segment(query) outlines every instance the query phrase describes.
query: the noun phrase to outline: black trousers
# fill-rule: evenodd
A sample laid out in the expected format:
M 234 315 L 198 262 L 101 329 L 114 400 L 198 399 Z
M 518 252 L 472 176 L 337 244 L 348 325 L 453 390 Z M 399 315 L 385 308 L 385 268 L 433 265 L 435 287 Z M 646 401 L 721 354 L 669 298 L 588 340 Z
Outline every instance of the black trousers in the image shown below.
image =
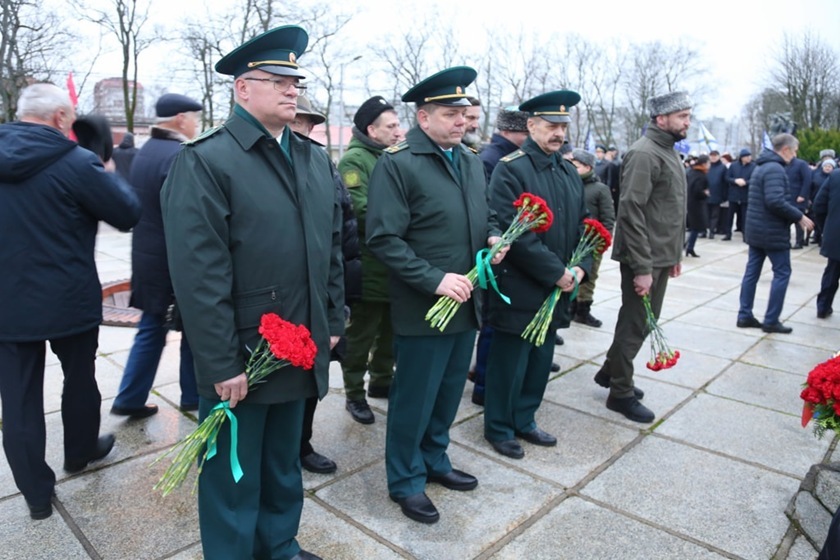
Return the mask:
M 318 397 L 310 397 L 305 400 L 302 434 L 300 446 L 300 459 L 314 452 L 314 448 L 311 444 L 311 440 L 313 433 L 313 428 L 314 416 L 318 401 Z
M 737 216 L 737 230 L 744 232 L 745 230 L 745 223 L 747 204 L 746 202 L 740 202 L 730 201 L 729 204 L 729 211 L 728 211 L 726 228 L 723 233 L 727 236 L 731 236 L 733 224 Z
M 840 261 L 831 259 L 828 259 L 821 281 L 821 289 L 816 299 L 818 313 L 823 314 L 833 310 L 833 302 L 840 283 Z
M 724 228 L 724 223 L 725 217 L 728 212 L 728 209 L 723 209 L 723 213 L 719 203 L 710 203 L 707 204 L 709 219 L 709 231 L 710 235 L 725 233 Z
M 28 503 L 38 506 L 49 503 L 55 484 L 55 474 L 45 461 L 46 435 L 43 396 L 46 341 L 30 342 L 0 342 L 0 397 L 2 401 L 3 445 L 16 485 Z M 95 378 L 95 360 L 98 343 L 98 327 L 66 338 L 49 339 L 51 349 L 61 363 L 64 379 L 61 401 L 61 414 L 64 430 L 64 455 L 66 461 L 85 461 L 94 453 L 99 433 L 101 397 Z

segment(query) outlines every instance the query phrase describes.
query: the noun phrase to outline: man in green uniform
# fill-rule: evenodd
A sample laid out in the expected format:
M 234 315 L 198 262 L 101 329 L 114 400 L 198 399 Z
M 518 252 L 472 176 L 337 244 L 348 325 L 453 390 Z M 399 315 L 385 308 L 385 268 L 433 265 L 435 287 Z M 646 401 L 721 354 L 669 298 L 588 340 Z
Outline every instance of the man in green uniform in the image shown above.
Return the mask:
M 686 191 L 686 174 L 682 163 L 674 147 L 675 143 L 685 138 L 690 124 L 692 102 L 686 92 L 672 92 L 649 100 L 651 120 L 644 135 L 631 146 L 622 161 L 621 186 L 612 258 L 620 263 L 622 302 L 619 312 L 613 341 L 602 367 L 594 378 L 596 383 L 611 390 L 605 406 L 611 410 L 621 413 L 631 420 L 642 423 L 652 423 L 656 415 L 641 403 L 644 393 L 633 385 L 633 362 L 648 333 L 642 296 L 649 295 L 654 316 L 659 317 L 669 277 L 677 277 L 681 272 L 681 258 L 685 235 Z
M 259 558 L 310 559 L 318 557 L 301 549 L 295 538 L 304 501 L 299 452 L 305 398 L 327 393 L 329 351 L 344 330 L 341 240 L 341 210 L 326 152 L 291 133 L 287 125 L 294 120 L 302 75 L 295 57 L 305 50 L 309 38 L 303 29 L 290 25 L 265 32 L 226 55 L 216 65 L 217 72 L 233 76 L 236 105 L 227 122 L 185 146 L 175 161 L 161 194 L 169 263 L 176 296 L 193 351 L 200 399 L 199 412 L 201 420 L 223 401 L 238 420 L 238 456 L 244 476 L 236 483 L 231 472 L 231 423 L 227 421 L 218 434 L 217 455 L 205 463 L 199 479 L 199 519 L 205 559 Z M 289 366 L 270 375 L 258 389 L 249 393 L 245 365 L 250 349 L 257 348 L 260 317 L 269 311 L 309 328 L 318 350 L 312 371 Z
M 572 153 L 572 163 L 577 170 L 584 184 L 584 188 L 586 204 L 591 217 L 602 223 L 606 229 L 612 232 L 615 222 L 615 212 L 614 205 L 609 187 L 601 181 L 595 171 L 595 156 L 583 149 L 574 149 Z M 595 285 L 603 254 L 596 253 L 593 257 L 593 262 L 587 282 L 580 286 L 577 298 L 572 303 L 573 321 L 597 328 L 601 328 L 602 322 L 591 314 L 591 307 L 593 303 Z
M 346 336 L 347 346 L 342 368 L 346 400 L 345 408 L 354 420 L 363 424 L 372 424 L 375 418 L 365 398 L 364 377 L 367 371 L 370 375 L 367 395 L 373 398 L 388 398 L 394 369 L 393 338 L 387 289 L 388 269 L 375 258 L 364 243 L 369 179 L 377 160 L 385 148 L 397 144 L 402 138 L 399 119 L 393 107 L 382 96 L 374 96 L 364 102 L 355 114 L 352 135 L 348 148 L 338 165 L 339 172 L 351 196 L 358 223 L 359 238 L 362 243 L 362 300 L 351 304 L 351 319 Z
M 527 232 L 514 242 L 504 263 L 495 268 L 500 292 L 510 299 L 509 305 L 495 292 L 490 292 L 488 320 L 494 332 L 490 345 L 486 378 L 485 407 L 485 437 L 498 453 L 513 458 L 524 458 L 524 451 L 516 437 L 540 446 L 556 446 L 556 438 L 537 427 L 535 417 L 547 385 L 555 343 L 554 337 L 549 335 L 541 346 L 534 346 L 520 336 L 556 286 L 571 294 L 583 280 L 591 263 L 591 257 L 573 268 L 567 264 L 582 234 L 583 220 L 587 215 L 583 185 L 574 167 L 559 155 L 570 119 L 568 110 L 580 101 L 580 95 L 572 91 L 561 90 L 542 94 L 521 104 L 518 109 L 528 113 L 527 125 L 529 136 L 518 150 L 500 159 L 490 179 L 490 203 L 505 228 L 514 220 L 517 210 L 512 204 L 526 191 L 544 199 L 555 216 L 550 229 L 542 233 Z M 548 332 L 569 326 L 569 296 L 563 294 L 555 309 Z
M 424 491 L 426 482 L 438 483 L 452 490 L 466 491 L 477 487 L 477 478 L 453 468 L 446 452 L 449 442 L 449 431 L 461 398 L 479 321 L 471 295 L 473 284 L 465 275 L 473 266 L 477 252 L 499 240 L 494 216 L 488 208 L 483 166 L 478 157 L 460 143 L 465 129 L 466 95 L 463 90 L 476 79 L 475 69 L 455 66 L 423 80 L 403 95 L 402 101 L 417 103 L 417 125 L 408 132 L 406 141 L 389 148 L 378 161 L 370 180 L 367 220 L 367 243 L 372 253 L 391 270 L 389 289 L 396 350 L 396 370 L 390 394 L 386 441 L 386 467 L 390 498 L 398 503 L 406 516 L 422 523 L 435 523 L 439 518 L 439 513 Z M 433 329 L 423 317 L 440 296 L 447 296 L 462 304 L 443 332 Z

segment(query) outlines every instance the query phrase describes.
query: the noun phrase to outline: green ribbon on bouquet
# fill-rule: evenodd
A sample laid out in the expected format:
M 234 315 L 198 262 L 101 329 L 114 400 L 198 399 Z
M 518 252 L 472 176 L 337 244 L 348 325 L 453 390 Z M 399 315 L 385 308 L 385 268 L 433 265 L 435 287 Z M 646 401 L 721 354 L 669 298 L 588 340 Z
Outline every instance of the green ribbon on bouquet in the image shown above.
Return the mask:
M 235 482 L 238 483 L 244 474 L 239 462 L 237 449 L 238 445 L 238 423 L 235 415 L 230 408 L 229 401 L 222 401 L 212 409 L 214 410 L 219 409 L 223 410 L 230 421 L 231 436 L 230 453 L 230 462 L 232 474 Z M 217 449 L 216 438 L 214 437 L 208 444 L 208 449 L 206 459 L 211 459 L 216 455 Z
M 476 265 L 478 285 L 483 289 L 487 289 L 488 283 L 493 289 L 506 304 L 510 304 L 510 299 L 500 292 L 492 270 L 489 258 L 490 249 L 486 248 L 476 253 Z

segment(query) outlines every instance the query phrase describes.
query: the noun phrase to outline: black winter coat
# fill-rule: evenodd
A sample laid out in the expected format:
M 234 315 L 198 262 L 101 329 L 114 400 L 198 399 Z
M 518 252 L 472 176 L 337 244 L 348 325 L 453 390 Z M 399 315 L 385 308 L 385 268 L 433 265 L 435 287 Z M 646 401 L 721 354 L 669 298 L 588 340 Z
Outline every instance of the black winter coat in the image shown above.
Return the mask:
M 746 218 L 745 241 L 751 246 L 770 251 L 790 249 L 790 225 L 802 219 L 803 213 L 789 202 L 789 187 L 784 160 L 775 152 L 765 150 L 758 156 L 756 171 L 752 174 Z
M 816 221 L 823 233 L 820 249 L 820 254 L 828 259 L 840 261 L 840 170 L 835 170 L 830 174 L 814 200 L 813 213 Z
M 362 273 L 361 250 L 358 235 L 358 224 L 349 193 L 341 180 L 337 168 L 331 164 L 337 191 L 340 198 L 343 218 L 342 229 L 342 251 L 344 267 L 345 304 L 348 305 L 360 301 L 362 297 Z
M 94 248 L 99 219 L 119 229 L 129 230 L 139 219 L 140 206 L 130 187 L 115 174 L 106 173 L 98 157 L 65 137 L 57 129 L 38 124 L 16 122 L 0 125 L 0 271 L 0 341 L 37 341 L 69 336 L 89 330 L 99 325 L 102 319 L 102 293 L 94 258 Z
M 751 177 L 756 168 L 756 162 L 752 161 L 745 165 L 739 160 L 732 163 L 728 169 L 727 173 L 728 191 L 728 200 L 732 202 L 747 202 L 749 198 L 749 188 L 752 182 Z M 738 186 L 734 181 L 739 178 L 743 179 L 747 182 L 745 187 Z
M 707 172 L 701 168 L 695 167 L 689 170 L 687 177 L 687 224 L 690 229 L 700 231 L 705 231 L 708 227 L 708 214 L 706 202 L 708 196 L 707 191 L 709 188 Z
M 498 133 L 494 133 L 489 144 L 484 147 L 479 154 L 479 156 L 484 166 L 486 176 L 488 183 L 495 167 L 501 158 L 517 150 L 518 146 L 503 136 Z
M 812 174 L 812 170 L 806 161 L 798 158 L 794 158 L 786 169 L 789 182 L 790 196 L 790 201 L 800 209 L 806 209 L 810 201 L 816 193 L 811 194 Z M 801 203 L 796 201 L 797 197 L 801 197 L 805 199 Z
M 718 205 L 728 200 L 728 194 L 729 186 L 726 178 L 728 170 L 722 161 L 715 162 L 717 163 L 712 163 L 706 175 L 710 192 L 709 196 L 706 200 L 707 204 L 713 204 Z
M 159 127 L 151 127 L 151 137 L 138 152 L 133 161 L 129 180 L 142 204 L 142 212 L 140 220 L 133 230 L 132 247 L 132 272 L 130 305 L 151 314 L 163 315 L 174 299 L 174 292 L 170 278 L 161 210 L 160 191 L 174 160 L 187 138 L 177 132 Z

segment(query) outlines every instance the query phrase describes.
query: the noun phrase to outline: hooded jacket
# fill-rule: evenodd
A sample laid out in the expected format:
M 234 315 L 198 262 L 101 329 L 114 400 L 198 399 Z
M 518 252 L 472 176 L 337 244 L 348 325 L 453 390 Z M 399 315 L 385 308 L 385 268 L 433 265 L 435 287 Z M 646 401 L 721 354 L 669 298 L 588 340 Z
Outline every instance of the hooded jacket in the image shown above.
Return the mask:
M 802 218 L 803 213 L 789 201 L 789 184 L 785 169 L 786 165 L 782 157 L 772 151 L 764 150 L 756 162 L 757 166 L 751 177 L 747 210 L 745 240 L 750 246 L 770 251 L 786 250 L 790 248 L 790 225 Z
M 99 219 L 119 229 L 128 230 L 138 221 L 141 207 L 128 185 L 117 176 L 105 171 L 99 159 L 91 152 L 82 148 L 52 127 L 31 123 L 15 122 L 0 125 L 0 240 L 0 267 L 4 272 L 0 277 L 0 341 L 26 342 L 65 337 L 89 330 L 99 325 L 102 319 L 102 293 L 94 258 L 95 240 Z

